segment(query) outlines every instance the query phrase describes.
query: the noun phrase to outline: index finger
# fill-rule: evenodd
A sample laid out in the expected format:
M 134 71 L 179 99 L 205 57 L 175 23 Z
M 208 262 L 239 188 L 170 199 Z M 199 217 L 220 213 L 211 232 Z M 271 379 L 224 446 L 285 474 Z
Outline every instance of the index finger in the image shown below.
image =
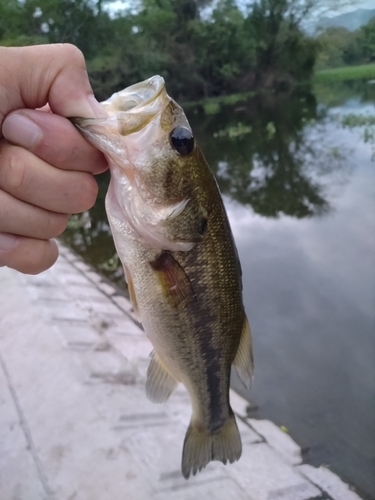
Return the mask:
M 24 47 L 0 47 L 0 71 L 1 75 L 0 96 L 0 125 L 5 116 L 12 111 L 17 109 L 28 108 L 32 109 L 39 108 L 49 103 L 51 110 L 55 113 L 66 117 L 75 116 L 92 117 L 106 115 L 95 99 L 88 79 L 84 57 L 77 47 L 67 44 L 53 44 L 47 45 Z
M 88 143 L 69 120 L 61 116 L 42 111 L 22 109 L 9 114 L 5 119 L 3 125 L 3 135 L 11 143 L 24 147 L 47 163 L 61 169 L 83 171 L 98 174 L 107 169 L 107 163 L 102 153 Z

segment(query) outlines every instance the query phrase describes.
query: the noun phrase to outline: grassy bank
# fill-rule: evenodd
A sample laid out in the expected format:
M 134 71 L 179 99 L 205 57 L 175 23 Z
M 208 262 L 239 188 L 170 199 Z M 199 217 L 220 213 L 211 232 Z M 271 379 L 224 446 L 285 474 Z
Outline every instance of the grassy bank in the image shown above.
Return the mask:
M 314 76 L 314 80 L 318 82 L 340 81 L 345 80 L 366 79 L 375 79 L 375 63 L 370 64 L 355 66 L 348 66 L 317 71 Z

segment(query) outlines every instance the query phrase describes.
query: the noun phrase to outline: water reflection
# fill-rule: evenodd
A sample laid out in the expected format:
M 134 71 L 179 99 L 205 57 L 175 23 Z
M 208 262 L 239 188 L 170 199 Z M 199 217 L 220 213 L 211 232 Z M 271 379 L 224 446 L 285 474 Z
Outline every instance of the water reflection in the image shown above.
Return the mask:
M 219 112 L 213 116 L 204 116 L 202 108 L 196 110 L 190 120 L 197 136 L 202 145 L 210 165 L 216 175 L 222 192 L 243 204 L 250 205 L 256 213 L 270 217 L 276 217 L 282 213 L 299 218 L 322 214 L 328 211 L 329 207 L 321 185 L 310 175 L 307 159 L 311 160 L 316 154 L 313 141 L 304 132 L 307 125 L 316 123 L 319 119 L 315 97 L 307 91 L 298 91 L 291 95 L 268 93 L 261 93 L 235 107 L 223 105 Z

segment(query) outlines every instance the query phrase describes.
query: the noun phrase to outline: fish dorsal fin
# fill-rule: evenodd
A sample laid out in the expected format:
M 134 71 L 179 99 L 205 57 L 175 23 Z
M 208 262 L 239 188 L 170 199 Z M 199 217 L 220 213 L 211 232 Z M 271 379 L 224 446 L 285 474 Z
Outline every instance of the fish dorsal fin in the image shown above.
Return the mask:
M 137 319 L 140 321 L 140 315 L 137 301 L 135 293 L 133 281 L 132 280 L 131 275 L 127 267 L 124 264 L 124 272 L 126 280 L 128 285 L 128 289 L 130 297 L 133 307 L 134 313 Z
M 178 383 L 176 379 L 172 376 L 155 352 L 154 350 L 151 354 L 151 361 L 147 371 L 146 394 L 149 400 L 155 403 L 161 403 L 167 401 L 170 395 L 176 387 Z
M 151 267 L 157 274 L 163 293 L 173 307 L 177 308 L 182 303 L 195 297 L 191 282 L 188 277 L 183 268 L 170 252 L 164 250 L 154 261 L 150 262 Z
M 252 341 L 250 327 L 246 315 L 244 315 L 244 321 L 239 345 L 233 364 L 240 379 L 244 386 L 249 389 L 251 385 L 253 377 L 254 367 L 252 347 Z

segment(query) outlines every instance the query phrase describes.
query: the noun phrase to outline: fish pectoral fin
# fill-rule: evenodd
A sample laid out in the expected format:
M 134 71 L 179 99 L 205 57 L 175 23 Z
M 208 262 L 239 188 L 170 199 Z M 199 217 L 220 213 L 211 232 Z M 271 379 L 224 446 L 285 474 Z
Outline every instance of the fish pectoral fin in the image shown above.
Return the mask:
M 210 461 L 215 460 L 221 461 L 225 465 L 228 460 L 231 464 L 240 458 L 242 451 L 241 439 L 233 412 L 230 409 L 230 414 L 227 420 L 224 424 L 218 431 L 212 432 L 208 429 L 196 424 L 192 420 L 187 430 L 184 442 L 182 458 L 182 474 L 187 480 L 191 473 L 194 475 L 205 467 Z
M 178 262 L 169 251 L 163 251 L 154 261 L 150 262 L 151 267 L 156 273 L 165 296 L 173 307 L 178 307 L 179 304 L 185 301 L 195 298 L 194 292 L 190 281 L 182 266 Z
M 178 384 L 178 381 L 173 377 L 155 352 L 154 350 L 151 354 L 151 361 L 147 371 L 146 394 L 149 400 L 155 403 L 161 403 L 167 401 L 170 395 Z
M 128 289 L 130 297 L 133 307 L 134 313 L 137 319 L 138 319 L 141 323 L 139 310 L 133 283 L 130 272 L 129 272 L 128 268 L 124 265 L 124 272 L 127 284 L 128 284 Z
M 253 377 L 254 369 L 253 355 L 252 348 L 252 341 L 250 327 L 246 315 L 244 315 L 244 321 L 239 346 L 234 360 L 233 365 L 241 381 L 245 387 L 249 389 L 251 385 Z

